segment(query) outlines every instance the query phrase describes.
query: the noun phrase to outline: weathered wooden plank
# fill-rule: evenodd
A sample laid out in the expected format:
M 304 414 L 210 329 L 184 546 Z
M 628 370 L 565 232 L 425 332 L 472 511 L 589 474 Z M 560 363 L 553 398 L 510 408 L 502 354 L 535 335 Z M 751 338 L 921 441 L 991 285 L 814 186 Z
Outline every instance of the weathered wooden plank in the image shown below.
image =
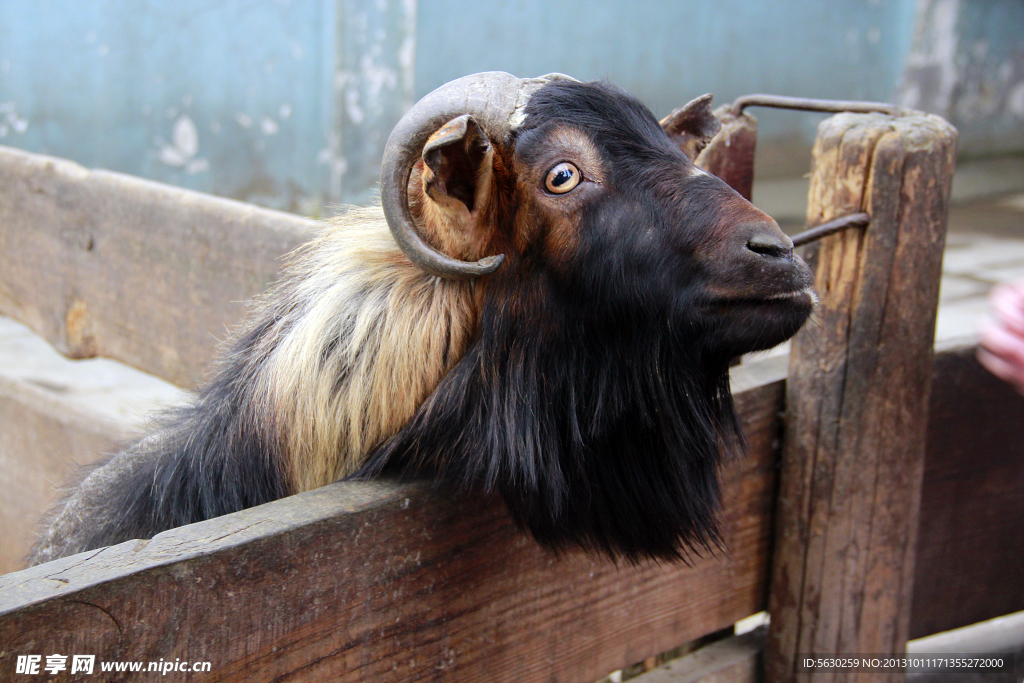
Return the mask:
M 71 162 L 0 147 L 0 313 L 26 323 L 71 358 L 102 356 L 114 358 L 190 389 L 200 380 L 220 338 L 244 313 L 246 301 L 276 279 L 282 255 L 308 239 L 319 225 L 314 221 L 102 170 L 87 170 Z
M 159 406 L 182 401 L 187 394 L 154 377 L 107 359 L 72 361 L 63 357 L 32 331 L 8 318 L 0 317 L 0 492 L 0 574 L 21 569 L 36 537 L 43 514 L 65 485 L 76 478 L 77 469 L 119 449 L 144 428 L 148 412 Z
M 782 397 L 781 382 L 742 393 L 737 399 L 750 444 L 747 456 L 730 463 L 725 473 L 725 536 L 729 551 L 694 559 L 693 566 L 663 565 L 618 566 L 580 553 L 550 554 L 514 528 L 499 500 L 453 499 L 447 491 L 424 484 L 344 483 L 159 535 L 150 542 L 131 542 L 0 577 L 0 670 L 8 670 L 17 654 L 89 652 L 104 660 L 206 659 L 213 662 L 214 680 L 333 680 L 584 681 L 728 625 L 764 607 L 775 469 L 772 449 Z
M 1024 420 L 1024 397 L 977 365 L 973 346 L 937 354 L 934 368 L 914 586 L 913 607 L 910 634 L 915 638 L 963 626 L 1024 609 L 1024 583 L 1021 579 L 1021 559 L 1024 555 L 1024 443 L 1021 431 Z
M 818 128 L 807 220 L 814 224 L 863 210 L 873 217 L 867 232 L 851 231 L 828 238 L 819 249 L 815 285 L 822 300 L 814 323 L 793 338 L 787 393 L 787 427 L 784 445 L 770 611 L 773 617 L 766 648 L 766 677 L 769 682 L 795 681 L 799 653 L 898 653 L 904 650 L 908 632 L 938 288 L 956 132 L 940 118 L 921 115 L 897 117 L 845 114 L 828 119 Z M 823 673 L 814 680 L 845 680 L 846 674 Z M 889 673 L 871 679 L 896 681 L 898 676 Z
M 120 423 L 109 420 L 95 420 L 93 415 L 71 410 L 44 388 L 22 383 L 13 383 L 0 376 L 0 473 L 0 540 L 0 575 L 22 568 L 35 539 L 44 511 L 59 495 L 59 487 L 71 478 L 77 465 L 86 465 L 116 448 L 120 439 L 127 436 Z
M 742 113 L 738 116 L 731 113 L 731 105 L 724 105 L 713 112 L 722 121 L 722 128 L 696 158 L 695 163 L 701 168 L 719 177 L 745 198 L 751 200 L 754 174 L 754 164 L 757 135 L 757 119 L 748 113 Z
M 515 559 L 523 539 L 508 527 L 499 506 L 467 502 L 450 511 L 441 491 L 416 504 L 417 528 L 367 513 L 357 521 L 329 521 L 346 513 L 343 491 L 284 501 L 253 512 L 212 521 L 206 531 L 194 527 L 166 534 L 139 553 L 134 543 L 101 553 L 77 574 L 62 573 L 63 561 L 0 579 L 0 599 L 6 612 L 0 624 L 32 636 L 3 651 L 1 658 L 71 646 L 93 647 L 109 620 L 100 610 L 83 606 L 66 629 L 56 628 L 72 600 L 83 600 L 106 608 L 134 638 L 156 621 L 155 637 L 165 637 L 170 623 L 183 622 L 180 638 L 151 652 L 142 640 L 105 650 L 108 656 L 197 656 L 198 648 L 188 647 L 204 619 L 210 619 L 222 636 L 201 641 L 217 666 L 241 678 L 259 667 L 224 643 L 237 638 L 254 641 L 263 654 L 280 644 L 313 658 L 345 644 L 347 617 L 322 613 L 305 621 L 297 613 L 316 600 L 329 600 L 340 612 L 355 609 L 334 596 L 357 575 L 382 575 L 414 552 L 426 553 L 442 571 L 430 590 L 399 583 L 404 602 L 415 603 L 422 594 L 431 598 L 423 607 L 435 622 L 403 633 L 385 632 L 380 657 L 409 646 L 412 658 L 437 654 L 418 638 L 434 639 L 457 628 L 477 628 L 492 648 L 512 638 L 507 663 L 517 657 L 536 658 L 544 638 L 569 642 L 572 649 L 548 644 L 550 658 L 588 658 L 607 648 L 592 668 L 574 664 L 592 678 L 714 630 L 764 606 L 765 553 L 772 512 L 772 441 L 778 437 L 781 383 L 739 392 L 737 400 L 749 436 L 749 455 L 729 471 L 729 554 L 727 564 L 672 572 L 616 570 L 597 562 L 600 585 L 594 589 L 585 557 L 550 558 L 525 543 L 529 561 Z M 924 489 L 912 632 L 917 635 L 1024 607 L 1017 569 L 1024 527 L 1019 501 L 1024 492 L 1019 431 L 1024 402 L 972 362 L 969 349 L 936 357 L 928 458 Z M 415 606 L 391 604 L 379 597 L 386 583 L 366 580 L 345 599 L 367 601 L 400 619 Z M 264 619 L 251 613 L 245 597 L 227 600 L 229 590 L 244 596 L 281 592 Z M 374 660 L 375 637 L 364 613 L 360 635 L 359 656 Z M 294 644 L 296 623 L 307 633 L 320 630 L 323 644 L 306 648 Z M 443 606 L 453 596 L 483 590 L 486 597 L 459 597 L 461 614 Z M 506 564 L 502 586 L 490 586 L 496 565 Z M 542 636 L 522 643 L 518 629 L 537 629 Z M 734 368 L 734 387 L 757 367 Z M 213 565 L 194 566 L 203 556 L 229 554 Z M 305 525 L 331 525 L 326 541 Z M 550 609 L 568 611 L 554 616 L 542 607 L 547 598 L 559 603 Z M 377 544 L 391 552 L 363 553 L 366 544 Z M 261 552 L 226 546 L 260 544 Z M 477 667 L 455 672 L 482 671 L 486 660 L 474 660 Z M 504 602 L 494 603 L 500 590 L 512 591 Z M 467 552 L 477 560 L 463 562 L 456 559 Z M 193 584 L 166 578 L 192 576 Z M 483 613 L 470 617 L 473 602 Z M 573 680 L 567 672 L 553 680 Z M 478 518 L 481 526 L 464 531 Z M 214 653 L 230 653 L 216 661 Z

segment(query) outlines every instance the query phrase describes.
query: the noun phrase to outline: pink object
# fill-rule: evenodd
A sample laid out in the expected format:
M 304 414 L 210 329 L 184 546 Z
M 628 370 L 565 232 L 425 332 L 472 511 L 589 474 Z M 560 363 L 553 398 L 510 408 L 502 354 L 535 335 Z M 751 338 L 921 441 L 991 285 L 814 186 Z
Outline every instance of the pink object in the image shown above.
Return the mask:
M 980 344 L 977 355 L 980 363 L 996 376 L 1014 385 L 1018 392 L 1024 394 L 1024 280 L 1013 283 L 995 286 L 990 295 L 990 303 L 992 307 L 992 316 L 982 324 L 980 332 Z

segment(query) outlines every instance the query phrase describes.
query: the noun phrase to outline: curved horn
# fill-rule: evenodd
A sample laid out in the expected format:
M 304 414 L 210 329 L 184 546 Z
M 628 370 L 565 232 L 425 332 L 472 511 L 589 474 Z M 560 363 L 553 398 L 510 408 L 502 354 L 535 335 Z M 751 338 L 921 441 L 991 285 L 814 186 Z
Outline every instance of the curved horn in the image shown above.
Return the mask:
M 429 93 L 410 109 L 397 124 L 390 135 L 384 151 L 381 173 L 381 200 L 384 213 L 394 238 L 405 255 L 416 265 L 427 272 L 447 279 L 463 279 L 491 273 L 499 267 L 504 259 L 503 255 L 489 256 L 473 263 L 451 258 L 428 245 L 415 230 L 408 200 L 408 182 L 413 167 L 430 135 L 450 120 L 462 114 L 471 114 L 492 140 L 506 143 L 513 129 L 523 121 L 523 110 L 532 94 L 547 83 L 560 80 L 576 81 L 561 74 L 553 74 L 531 79 L 520 79 L 504 72 L 484 72 L 454 80 Z

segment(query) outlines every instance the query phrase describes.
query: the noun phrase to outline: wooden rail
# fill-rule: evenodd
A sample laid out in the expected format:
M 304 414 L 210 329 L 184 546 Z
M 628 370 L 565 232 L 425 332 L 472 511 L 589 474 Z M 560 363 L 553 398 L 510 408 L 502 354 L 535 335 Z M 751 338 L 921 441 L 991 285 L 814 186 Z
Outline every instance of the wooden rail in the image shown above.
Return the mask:
M 862 211 L 871 217 L 868 229 L 851 229 L 824 239 L 816 256 L 815 288 L 821 298 L 813 324 L 805 326 L 793 339 L 787 390 L 787 415 L 770 608 L 773 617 L 766 644 L 765 670 L 768 683 L 796 681 L 800 654 L 904 653 L 909 629 L 918 516 L 924 465 L 935 324 L 956 139 L 955 129 L 938 117 L 925 115 L 839 114 L 821 123 L 815 143 L 807 219 L 813 225 Z M 815 681 L 846 681 L 846 672 L 820 672 Z M 869 681 L 898 681 L 903 674 L 864 674 Z
M 1024 609 L 1024 581 L 1020 581 L 1020 562 L 1009 559 L 1024 557 L 1024 440 L 1020 437 L 1024 418 L 1024 397 L 980 367 L 974 357 L 974 348 L 959 348 L 937 354 L 934 365 L 914 579 L 914 587 L 909 636 L 914 639 L 971 624 Z
M 96 653 L 103 660 L 205 659 L 212 661 L 218 680 L 401 681 L 429 679 L 449 669 L 453 681 L 585 681 L 721 628 L 764 608 L 775 472 L 771 449 L 781 405 L 781 382 L 741 393 L 739 405 L 752 447 L 748 456 L 729 465 L 725 479 L 727 553 L 695 559 L 692 567 L 652 564 L 618 566 L 577 552 L 555 557 L 514 528 L 498 499 L 456 499 L 429 484 L 343 483 L 159 535 L 150 542 L 134 541 L 0 577 L 0 671 L 7 671 L 13 655 L 34 652 Z
M 513 528 L 497 500 L 451 500 L 428 485 L 341 484 L 162 534 L 150 542 L 131 542 L 0 577 L 0 671 L 7 671 L 17 653 L 88 652 L 110 660 L 151 660 L 201 656 L 214 663 L 215 680 L 274 680 L 288 672 L 293 680 L 388 680 L 386 669 L 395 663 L 394 681 L 429 677 L 447 660 L 452 680 L 585 681 L 719 629 L 766 607 L 779 422 L 784 384 L 756 367 L 736 369 L 738 383 L 753 385 L 736 396 L 748 440 L 748 454 L 725 470 L 727 553 L 697 560 L 693 567 L 664 566 L 618 567 L 584 555 L 551 556 Z M 1024 422 L 1024 401 L 974 363 L 970 348 L 940 353 L 934 367 L 930 445 L 924 479 L 916 570 L 918 578 L 910 629 L 913 637 L 1024 609 L 1024 592 L 1015 568 L 1024 548 L 1024 511 L 1019 504 L 1024 486 L 1016 429 Z M 967 515 L 977 515 L 980 525 L 966 534 Z
M 277 278 L 281 256 L 309 239 L 318 226 L 315 221 L 103 170 L 88 170 L 72 162 L 0 147 L 0 315 L 23 321 L 72 359 L 100 356 L 116 359 L 186 388 L 193 388 L 202 378 L 227 325 L 234 324 L 244 313 L 245 303 Z

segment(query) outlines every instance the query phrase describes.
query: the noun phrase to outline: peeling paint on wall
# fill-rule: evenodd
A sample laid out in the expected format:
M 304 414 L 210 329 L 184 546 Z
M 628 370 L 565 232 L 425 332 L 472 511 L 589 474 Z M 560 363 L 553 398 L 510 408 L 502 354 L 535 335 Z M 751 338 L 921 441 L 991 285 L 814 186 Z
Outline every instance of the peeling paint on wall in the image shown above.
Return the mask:
M 960 149 L 971 154 L 1024 151 L 1024 2 L 1016 0 L 864 0 L 849 3 L 796 0 L 770 6 L 742 0 L 653 0 L 624 7 L 612 0 L 598 0 L 581 11 L 578 3 L 458 3 L 453 0 L 311 0 L 252 4 L 241 0 L 119 3 L 36 0 L 30 3 L 0 2 L 0 143 L 277 208 L 322 215 L 322 206 L 369 201 L 376 192 L 382 148 L 393 125 L 414 100 L 447 80 L 475 71 L 501 69 L 527 77 L 558 70 L 585 79 L 606 77 L 637 95 L 660 116 L 700 93 L 714 91 L 718 104 L 754 90 L 819 97 L 896 100 L 949 117 L 961 132 Z M 759 168 L 776 173 L 800 173 L 804 162 L 820 115 L 762 110 Z
M 913 47 L 905 72 L 899 100 L 902 105 L 940 115 L 955 125 L 960 132 L 959 149 L 973 155 L 1024 152 L 1024 127 L 1020 122 L 1024 117 L 1024 4 L 1016 0 L 920 0 Z
M 959 0 L 922 0 L 919 4 L 918 16 L 913 50 L 909 56 L 899 101 L 902 106 L 932 112 L 945 111 L 949 109 L 956 78 L 955 58 L 957 51 L 957 34 L 956 25 L 959 12 Z
M 1008 90 L 1007 97 L 1007 106 L 1009 111 L 1017 118 L 1024 119 L 1024 79 Z
M 170 143 L 164 142 L 160 145 L 159 156 L 160 161 L 170 166 L 180 167 L 185 165 L 187 161 L 198 152 L 198 132 L 194 123 L 189 116 L 183 115 L 174 122 L 172 129 L 172 139 Z
M 23 135 L 28 129 L 29 122 L 27 118 L 19 116 L 14 102 L 4 102 L 0 104 L 0 139 L 5 138 L 10 134 Z
M 260 121 L 260 130 L 265 136 L 276 135 L 280 129 L 278 123 L 273 119 L 267 116 L 263 116 Z
M 169 166 L 179 168 L 183 167 L 189 175 L 209 170 L 209 161 L 203 158 L 195 158 L 199 150 L 199 135 L 198 130 L 192 118 L 187 115 L 181 115 L 173 124 L 172 129 L 171 142 L 167 143 L 158 138 L 159 151 L 157 156 L 161 162 Z
M 331 187 L 345 203 L 364 203 L 374 196 L 379 180 L 379 164 L 388 133 L 412 102 L 416 37 L 416 0 L 395 3 L 379 0 L 371 4 L 350 0 L 341 0 L 339 57 L 332 81 L 338 115 L 336 126 L 339 133 L 337 138 L 331 137 L 317 159 L 331 169 Z

